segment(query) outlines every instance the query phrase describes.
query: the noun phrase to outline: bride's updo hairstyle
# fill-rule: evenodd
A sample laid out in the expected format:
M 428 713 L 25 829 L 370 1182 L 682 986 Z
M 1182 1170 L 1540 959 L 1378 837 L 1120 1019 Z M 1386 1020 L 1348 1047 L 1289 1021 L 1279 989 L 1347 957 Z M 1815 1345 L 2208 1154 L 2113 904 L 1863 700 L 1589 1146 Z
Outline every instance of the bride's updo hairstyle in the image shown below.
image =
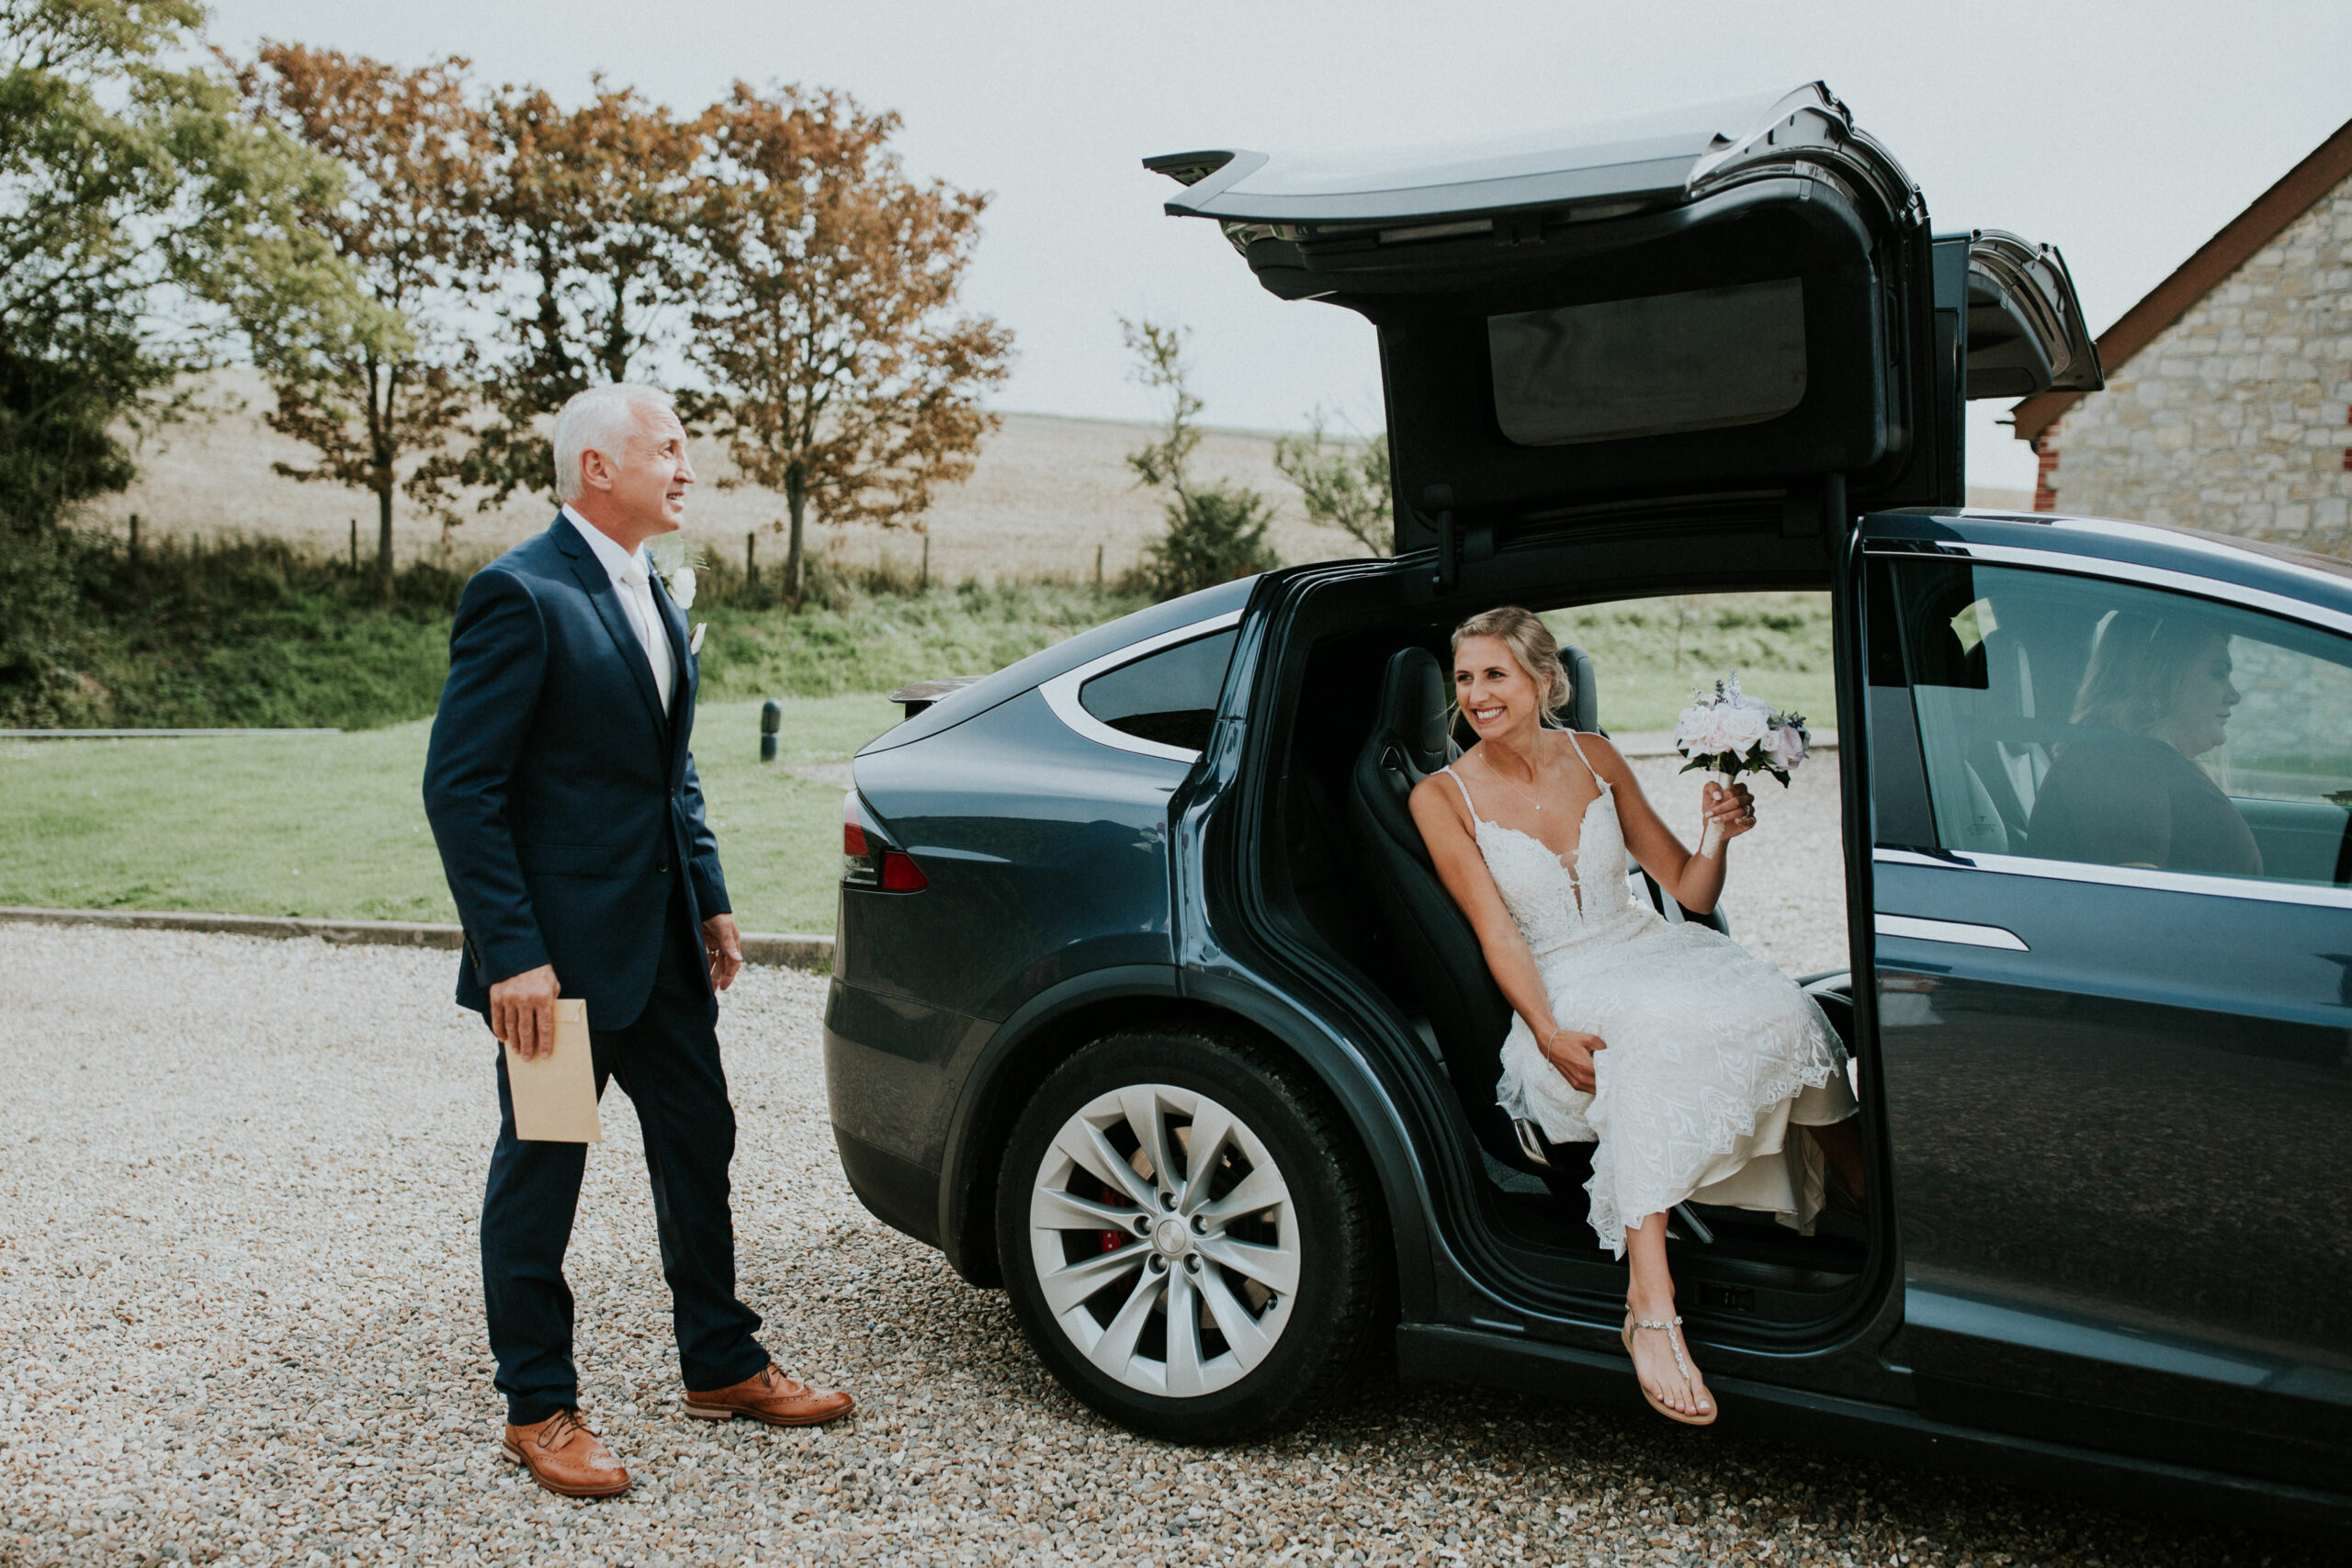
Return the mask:
M 1540 701 L 1543 721 L 1557 726 L 1560 715 L 1573 700 L 1573 687 L 1560 660 L 1557 641 L 1536 615 L 1521 607 L 1508 604 L 1473 615 L 1453 629 L 1451 649 L 1456 655 L 1463 641 L 1472 637 L 1490 637 L 1504 642 L 1531 680 L 1544 692 Z

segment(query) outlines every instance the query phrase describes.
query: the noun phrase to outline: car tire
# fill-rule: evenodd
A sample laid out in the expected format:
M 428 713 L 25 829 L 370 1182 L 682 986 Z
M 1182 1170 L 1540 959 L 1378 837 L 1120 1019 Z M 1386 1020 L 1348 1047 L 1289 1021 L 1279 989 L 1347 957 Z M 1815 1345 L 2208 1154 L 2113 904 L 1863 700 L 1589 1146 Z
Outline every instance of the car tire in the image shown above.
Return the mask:
M 1347 1382 L 1374 1345 L 1386 1292 L 1376 1191 L 1351 1130 L 1320 1085 L 1274 1050 L 1247 1038 L 1173 1028 L 1124 1032 L 1093 1042 L 1060 1066 L 1037 1089 L 1017 1117 L 998 1182 L 997 1235 L 1007 1290 L 1028 1340 L 1057 1381 L 1085 1403 L 1133 1430 L 1188 1445 L 1245 1441 L 1311 1409 Z M 1211 1126 L 1215 1159 L 1196 1174 L 1191 1155 L 1195 1127 Z M 1164 1175 L 1150 1153 L 1154 1124 L 1170 1153 Z

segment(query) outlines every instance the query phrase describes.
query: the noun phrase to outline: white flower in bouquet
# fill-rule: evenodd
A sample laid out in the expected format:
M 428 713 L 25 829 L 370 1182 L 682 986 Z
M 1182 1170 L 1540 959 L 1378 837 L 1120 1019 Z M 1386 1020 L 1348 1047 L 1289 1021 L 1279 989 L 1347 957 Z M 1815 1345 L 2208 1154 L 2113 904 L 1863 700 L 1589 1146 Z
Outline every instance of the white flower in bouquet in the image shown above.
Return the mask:
M 670 595 L 681 611 L 690 610 L 695 601 L 696 587 L 696 576 L 693 567 L 682 566 L 669 575 L 666 583 Z
M 1803 715 L 1773 709 L 1770 704 L 1741 692 L 1736 672 L 1716 682 L 1713 694 L 1694 694 L 1693 704 L 1679 716 L 1674 734 L 1676 749 L 1688 759 L 1683 772 L 1704 769 L 1734 781 L 1742 773 L 1770 773 L 1787 787 L 1791 773 L 1808 753 L 1810 736 Z M 1721 826 L 1710 822 L 1700 852 L 1712 857 L 1721 846 Z

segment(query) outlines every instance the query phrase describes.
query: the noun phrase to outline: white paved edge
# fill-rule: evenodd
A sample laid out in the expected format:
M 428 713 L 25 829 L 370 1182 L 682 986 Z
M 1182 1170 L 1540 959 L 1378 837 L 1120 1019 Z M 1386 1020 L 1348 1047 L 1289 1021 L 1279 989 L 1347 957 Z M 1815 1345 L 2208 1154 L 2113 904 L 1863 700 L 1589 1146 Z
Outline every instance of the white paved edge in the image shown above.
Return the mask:
M 406 946 L 456 950 L 462 945 L 462 929 L 457 925 L 413 922 L 322 919 L 188 912 L 0 907 L 0 921 L 209 932 L 283 939 L 311 937 L 334 943 Z M 743 951 L 748 963 L 825 971 L 831 967 L 834 942 L 831 935 L 794 933 L 743 933 Z

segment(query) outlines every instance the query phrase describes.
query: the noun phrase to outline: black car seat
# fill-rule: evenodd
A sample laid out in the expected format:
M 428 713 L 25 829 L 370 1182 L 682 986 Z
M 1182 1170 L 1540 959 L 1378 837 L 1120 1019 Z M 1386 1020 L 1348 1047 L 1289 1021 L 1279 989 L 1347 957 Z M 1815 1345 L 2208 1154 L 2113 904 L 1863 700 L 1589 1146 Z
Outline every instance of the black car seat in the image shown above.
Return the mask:
M 1448 737 L 1450 705 L 1441 665 L 1428 649 L 1414 646 L 1392 654 L 1385 668 L 1373 728 L 1356 760 L 1350 788 L 1350 826 L 1365 863 L 1365 880 L 1402 967 L 1422 1000 L 1453 1088 L 1474 1132 L 1487 1154 L 1507 1166 L 1537 1174 L 1566 1201 L 1589 1175 L 1590 1145 L 1549 1145 L 1532 1124 L 1516 1124 L 1495 1101 L 1500 1050 L 1513 1020 L 1510 1007 L 1493 981 L 1476 934 L 1438 878 L 1408 806 L 1409 794 L 1422 779 L 1445 767 L 1454 753 Z
M 1599 694 L 1594 664 L 1589 655 L 1578 646 L 1566 645 L 1560 649 L 1560 660 L 1570 681 L 1572 695 L 1570 704 L 1563 715 L 1571 728 L 1584 733 L 1594 733 L 1600 730 L 1598 713 Z

